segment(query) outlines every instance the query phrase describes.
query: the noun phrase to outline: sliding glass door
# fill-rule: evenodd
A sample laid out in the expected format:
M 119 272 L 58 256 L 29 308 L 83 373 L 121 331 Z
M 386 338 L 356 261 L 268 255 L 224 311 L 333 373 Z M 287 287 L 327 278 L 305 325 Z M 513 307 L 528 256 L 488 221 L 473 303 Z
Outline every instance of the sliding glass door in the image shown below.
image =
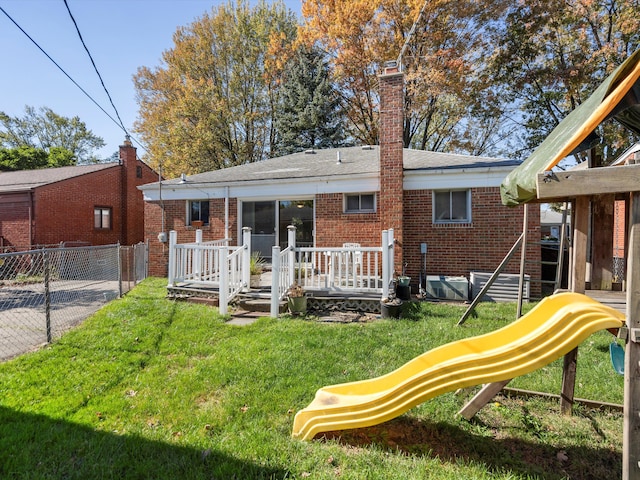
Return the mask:
M 275 200 L 273 201 L 249 202 L 242 202 L 242 217 L 241 222 L 243 227 L 250 227 L 252 231 L 252 251 L 257 252 L 265 259 L 270 260 L 273 245 L 279 245 L 283 249 L 287 247 L 288 235 L 287 226 L 292 225 L 296 226 L 296 243 L 300 246 L 313 246 L 314 207 L 313 200 Z

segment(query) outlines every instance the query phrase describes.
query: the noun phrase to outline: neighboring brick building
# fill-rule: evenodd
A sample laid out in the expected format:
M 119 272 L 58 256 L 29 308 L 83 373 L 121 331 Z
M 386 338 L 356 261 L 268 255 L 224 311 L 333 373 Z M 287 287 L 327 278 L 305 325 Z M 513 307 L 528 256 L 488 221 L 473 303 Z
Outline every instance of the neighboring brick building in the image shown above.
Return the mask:
M 507 174 L 518 165 L 517 161 L 406 149 L 402 147 L 403 77 L 396 71 L 386 71 L 380 78 L 381 107 L 380 146 L 352 147 L 303 152 L 263 161 L 161 182 L 140 187 L 145 196 L 145 237 L 150 240 L 150 273 L 159 277 L 167 274 L 167 245 L 158 241 L 160 232 L 178 231 L 178 242 L 192 242 L 195 228 L 202 228 L 205 241 L 229 237 L 233 245 L 237 244 L 243 226 L 252 227 L 252 248 L 269 258 L 272 245 L 287 246 L 286 226 L 291 224 L 297 225 L 297 243 L 319 247 L 336 247 L 348 242 L 357 242 L 364 246 L 380 246 L 382 229 L 393 228 L 397 246 L 396 268 L 399 274 L 404 264 L 415 285 L 422 265 L 421 243 L 427 243 L 427 275 L 469 276 L 470 271 L 493 272 L 519 237 L 523 227 L 523 207 L 509 208 L 502 205 L 499 186 Z M 540 248 L 529 248 L 527 272 L 534 279 L 540 277 Z M 539 239 L 539 207 L 529 204 L 529 238 Z M 516 274 L 519 270 L 519 259 L 515 258 L 505 271 Z M 196 227 L 201 220 L 204 227 Z
M 144 240 L 144 201 L 137 186 L 158 180 L 158 176 L 145 164 L 136 158 L 136 150 L 127 139 L 120 148 L 120 162 L 0 173 L 0 241 L 2 247 L 23 250 L 45 245 L 64 243 L 69 244 L 100 245 L 120 243 L 124 245 L 134 244 Z

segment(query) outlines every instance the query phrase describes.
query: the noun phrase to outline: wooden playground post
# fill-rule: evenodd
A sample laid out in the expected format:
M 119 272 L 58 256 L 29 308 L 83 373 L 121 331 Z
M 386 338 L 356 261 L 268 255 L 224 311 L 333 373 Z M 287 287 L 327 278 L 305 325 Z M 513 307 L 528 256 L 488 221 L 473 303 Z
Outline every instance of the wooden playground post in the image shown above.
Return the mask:
M 589 209 L 589 197 L 585 196 L 578 196 L 575 203 L 574 214 L 573 250 L 572 273 L 573 280 L 572 285 L 572 291 L 579 293 L 585 293 L 586 287 L 586 262 L 588 243 Z M 574 401 L 575 383 L 577 364 L 578 348 L 576 347 L 564 356 L 563 363 L 563 368 L 560 409 L 563 414 L 567 415 L 571 414 Z
M 628 335 L 625 352 L 623 451 L 623 480 L 640 479 L 640 192 L 633 192 L 631 195 L 629 219 L 629 252 L 627 270 L 627 319 Z

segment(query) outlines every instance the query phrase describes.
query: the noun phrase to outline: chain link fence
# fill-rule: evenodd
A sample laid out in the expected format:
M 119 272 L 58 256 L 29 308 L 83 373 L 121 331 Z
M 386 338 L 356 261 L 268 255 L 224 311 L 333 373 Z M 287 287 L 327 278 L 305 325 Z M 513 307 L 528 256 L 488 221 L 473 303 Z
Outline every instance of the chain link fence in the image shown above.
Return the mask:
M 70 248 L 47 248 L 22 252 L 0 254 L 0 362 L 38 347 L 60 337 L 63 333 L 81 322 L 111 300 L 119 297 L 147 276 L 147 245 L 140 244 L 129 247 L 122 247 L 118 245 Z

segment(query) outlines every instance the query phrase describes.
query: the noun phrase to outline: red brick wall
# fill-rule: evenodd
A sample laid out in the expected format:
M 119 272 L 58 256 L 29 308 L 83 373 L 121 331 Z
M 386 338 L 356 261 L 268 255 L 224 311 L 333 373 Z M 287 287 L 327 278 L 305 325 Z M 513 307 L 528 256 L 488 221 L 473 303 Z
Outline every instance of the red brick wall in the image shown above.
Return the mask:
M 30 247 L 31 243 L 29 227 L 29 220 L 30 198 L 28 193 L 19 193 L 15 194 L 3 194 L 0 198 L 0 246 L 14 246 L 22 249 Z
M 427 275 L 461 275 L 468 278 L 470 270 L 493 272 L 521 234 L 523 207 L 509 208 L 501 205 L 499 187 L 472 189 L 472 224 L 432 224 L 432 198 L 430 190 L 417 190 L 405 192 L 404 218 L 405 234 L 403 243 L 404 259 L 408 264 L 406 273 L 412 277 L 412 284 L 417 285 L 422 259 L 419 246 L 423 242 L 428 243 L 427 266 Z M 380 246 L 382 226 L 379 213 L 348 214 L 343 212 L 343 194 L 322 194 L 316 196 L 316 247 L 336 247 L 348 242 L 357 242 L 364 246 Z M 168 244 L 159 243 L 157 237 L 161 229 L 161 209 L 158 203 L 147 202 L 145 212 L 145 238 L 150 239 L 150 275 L 167 276 Z M 194 241 L 196 229 L 184 226 L 186 207 L 185 201 L 164 201 L 166 218 L 165 231 L 177 230 L 179 243 Z M 224 238 L 224 199 L 215 199 L 210 202 L 210 227 L 203 227 L 203 240 Z M 540 278 L 540 265 L 532 262 L 540 260 L 540 248 L 528 247 L 528 258 L 531 262 L 527 267 L 527 272 L 533 278 Z M 532 203 L 529 207 L 530 230 L 528 238 L 539 239 L 539 206 Z M 230 233 L 233 245 L 237 243 L 237 202 L 232 198 L 230 209 Z M 514 256 L 504 273 L 519 273 L 520 254 Z M 396 263 L 397 273 L 401 273 L 402 263 Z M 539 286 L 533 283 L 532 290 L 535 295 Z
M 121 170 L 122 177 L 122 182 L 120 186 L 123 200 L 122 233 L 121 243 L 127 245 L 138 243 L 144 240 L 144 211 L 145 207 L 142 193 L 137 188 L 137 186 L 158 181 L 158 174 L 141 161 L 137 159 L 136 148 L 134 148 L 129 140 L 125 140 L 124 145 L 120 146 L 120 156 L 123 166 Z M 138 168 L 140 169 L 141 177 L 138 177 Z
M 356 242 L 364 246 L 379 246 L 381 242 L 381 234 L 380 215 L 376 213 L 343 213 L 343 194 L 323 194 L 316 196 L 316 247 L 335 247 L 347 242 Z
M 34 243 L 39 244 L 52 244 L 62 242 L 77 241 L 86 242 L 92 245 L 101 245 L 117 243 L 122 237 L 122 213 L 120 197 L 121 189 L 121 175 L 119 165 L 107 169 L 37 188 L 34 195 L 35 220 L 34 233 Z M 94 230 L 94 210 L 96 206 L 112 208 L 112 228 L 108 230 Z
M 472 189 L 472 224 L 432 224 L 432 196 L 430 190 L 415 190 L 405 192 L 405 209 L 404 260 L 408 263 L 407 273 L 416 284 L 423 265 L 420 250 L 420 243 L 427 243 L 427 275 L 452 275 L 469 277 L 469 271 L 493 272 L 502 261 L 522 232 L 524 207 L 509 208 L 502 205 L 498 187 Z M 540 279 L 540 264 L 540 252 L 540 246 L 529 245 L 527 249 L 527 258 L 533 263 L 527 264 L 527 273 L 534 279 Z M 537 241 L 540 237 L 539 225 L 540 215 L 539 204 L 529 204 L 529 225 L 528 235 L 530 240 Z M 520 255 L 516 254 L 510 261 L 503 273 L 519 273 Z M 539 293 L 539 284 L 531 284 L 532 293 Z
M 145 239 L 149 241 L 149 272 L 150 276 L 166 277 L 168 273 L 168 243 L 163 243 L 158 240 L 158 235 L 162 231 L 162 209 L 159 202 L 145 202 Z M 186 200 L 164 201 L 164 215 L 165 219 L 164 230 L 167 234 L 172 230 L 177 231 L 178 243 L 185 243 L 195 241 L 195 227 L 185 226 L 186 214 Z M 210 200 L 210 214 L 209 225 L 201 227 L 203 234 L 203 241 L 219 240 L 225 237 L 224 223 L 225 217 L 225 199 L 218 198 Z M 237 237 L 237 199 L 231 199 L 229 209 L 229 235 L 231 239 L 231 245 L 236 245 L 239 241 Z
M 134 244 L 144 240 L 144 201 L 141 193 L 136 186 L 157 180 L 157 175 L 147 166 L 136 159 L 136 149 L 128 145 L 120 147 L 123 166 L 115 165 L 111 168 L 68 179 L 63 181 L 37 188 L 34 193 L 34 214 L 33 240 L 34 244 L 50 244 L 79 241 L 94 245 L 117 244 Z M 94 211 L 95 207 L 112 208 L 111 229 L 94 229 Z M 137 178 L 137 166 L 141 167 L 142 178 Z
M 613 257 L 624 258 L 625 256 L 626 232 L 626 215 L 625 200 L 617 200 L 614 205 L 614 221 L 613 244 Z
M 379 134 L 380 152 L 380 193 L 378 201 L 378 210 L 380 214 L 380 226 L 382 230 L 394 229 L 394 237 L 397 241 L 395 256 L 395 263 L 402 262 L 403 252 L 403 194 L 403 119 L 404 97 L 404 76 L 395 68 L 385 70 L 384 74 L 379 76 L 380 112 L 380 130 Z

